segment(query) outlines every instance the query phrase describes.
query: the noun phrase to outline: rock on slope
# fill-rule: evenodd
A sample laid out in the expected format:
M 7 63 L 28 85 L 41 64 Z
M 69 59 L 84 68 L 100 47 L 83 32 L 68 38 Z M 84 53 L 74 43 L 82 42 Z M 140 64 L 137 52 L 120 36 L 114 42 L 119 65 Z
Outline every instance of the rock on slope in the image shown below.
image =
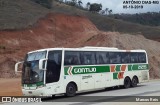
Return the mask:
M 159 49 L 160 43 L 147 39 L 142 36 L 135 36 L 113 32 L 102 32 L 97 29 L 87 18 L 79 16 L 73 16 L 61 14 L 48 14 L 45 18 L 41 19 L 35 24 L 33 28 L 23 29 L 24 30 L 6 31 L 0 31 L 0 73 L 1 71 L 0 77 L 15 77 L 14 72 L 14 65 L 17 61 L 22 60 L 25 54 L 26 53 L 31 50 L 36 50 L 36 49 L 52 47 L 71 47 L 92 46 L 114 47 L 116 47 L 122 49 L 145 49 L 148 53 L 150 65 L 150 74 L 151 78 L 159 78 L 160 76 L 160 69 L 159 65 L 160 57 L 159 53 L 160 51 L 160 47 Z

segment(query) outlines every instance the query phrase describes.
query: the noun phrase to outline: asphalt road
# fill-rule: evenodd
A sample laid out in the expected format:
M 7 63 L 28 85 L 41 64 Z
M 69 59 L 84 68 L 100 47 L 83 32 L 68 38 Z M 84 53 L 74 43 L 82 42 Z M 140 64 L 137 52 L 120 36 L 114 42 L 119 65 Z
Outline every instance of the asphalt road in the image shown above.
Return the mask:
M 144 83 L 139 84 L 137 87 L 125 89 L 121 88 L 114 88 L 116 89 L 103 90 L 105 89 L 93 91 L 91 92 L 79 93 L 74 97 L 69 97 L 59 96 L 52 98 L 44 99 L 41 101 L 46 102 L 45 105 L 51 105 L 49 104 L 56 105 L 90 105 L 92 104 L 97 105 L 101 105 L 105 104 L 106 105 L 106 101 L 108 103 L 110 103 L 110 105 L 122 105 L 120 104 L 126 105 L 124 104 L 128 105 L 128 103 L 131 105 L 160 105 L 160 80 L 155 80 L 157 81 L 152 81 Z M 25 103 L 23 104 L 32 105 L 37 105 L 37 103 Z M 21 103 L 4 103 L 7 104 L 13 104 L 17 105 Z M 44 105 L 44 103 L 38 103 L 38 105 Z

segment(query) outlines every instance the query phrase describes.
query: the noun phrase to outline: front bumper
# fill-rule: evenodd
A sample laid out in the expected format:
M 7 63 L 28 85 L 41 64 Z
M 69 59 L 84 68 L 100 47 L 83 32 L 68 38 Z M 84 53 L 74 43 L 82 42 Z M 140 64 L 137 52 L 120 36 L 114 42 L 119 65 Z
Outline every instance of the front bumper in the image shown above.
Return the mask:
M 23 96 L 36 96 L 34 97 L 39 96 L 41 96 L 44 97 L 42 96 L 46 97 L 50 97 L 51 95 L 52 94 L 47 94 L 45 87 L 41 87 L 43 88 L 33 89 L 22 89 Z

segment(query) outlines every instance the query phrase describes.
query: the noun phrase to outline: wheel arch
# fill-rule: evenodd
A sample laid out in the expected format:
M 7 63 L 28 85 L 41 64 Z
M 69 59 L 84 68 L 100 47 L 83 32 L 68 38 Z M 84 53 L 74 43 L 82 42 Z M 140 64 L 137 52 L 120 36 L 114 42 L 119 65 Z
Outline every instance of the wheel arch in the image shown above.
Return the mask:
M 137 80 L 139 84 L 139 79 L 137 75 L 134 75 L 132 79 L 134 78 L 138 79 Z
M 124 80 L 123 84 L 124 88 L 130 88 L 131 86 L 131 78 L 128 76 L 127 75 L 124 79 Z
M 124 79 L 129 78 L 130 80 L 131 82 L 131 80 L 130 76 L 127 76 L 123 79 L 126 80 Z
M 66 88 L 68 84 L 74 84 L 76 88 L 76 91 L 78 91 L 78 87 L 76 83 L 77 82 L 71 81 L 66 85 Z

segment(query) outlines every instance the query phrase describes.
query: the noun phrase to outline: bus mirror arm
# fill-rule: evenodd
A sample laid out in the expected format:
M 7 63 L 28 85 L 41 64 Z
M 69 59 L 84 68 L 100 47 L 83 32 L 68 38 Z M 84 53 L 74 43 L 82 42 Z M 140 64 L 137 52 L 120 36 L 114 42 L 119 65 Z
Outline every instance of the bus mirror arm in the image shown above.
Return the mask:
M 16 74 L 20 72 L 21 72 L 23 71 L 18 71 L 18 68 L 19 64 L 23 63 L 25 61 L 20 61 L 22 62 L 17 62 L 15 65 L 15 72 Z
M 47 62 L 46 63 L 47 59 L 40 59 L 39 62 L 39 70 L 46 70 Z

